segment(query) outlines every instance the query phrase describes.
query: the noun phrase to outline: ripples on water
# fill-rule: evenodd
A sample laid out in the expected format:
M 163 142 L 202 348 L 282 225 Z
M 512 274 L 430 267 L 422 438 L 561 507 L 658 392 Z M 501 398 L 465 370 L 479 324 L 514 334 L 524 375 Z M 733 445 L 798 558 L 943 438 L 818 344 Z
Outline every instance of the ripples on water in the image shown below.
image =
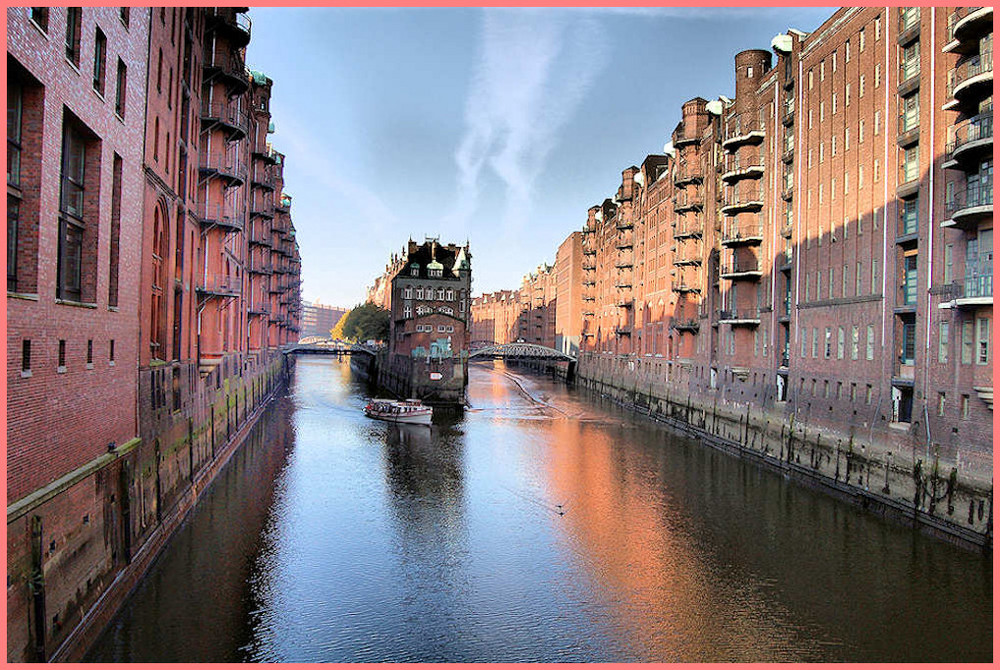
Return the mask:
M 351 377 L 347 363 L 324 358 L 300 358 L 290 394 L 267 415 L 94 649 L 89 660 L 288 661 L 591 661 L 990 660 L 992 644 L 992 571 L 984 559 L 881 521 L 670 433 L 654 424 L 540 378 L 472 365 L 468 411 L 430 426 L 396 426 L 367 419 L 361 413 L 368 391 Z

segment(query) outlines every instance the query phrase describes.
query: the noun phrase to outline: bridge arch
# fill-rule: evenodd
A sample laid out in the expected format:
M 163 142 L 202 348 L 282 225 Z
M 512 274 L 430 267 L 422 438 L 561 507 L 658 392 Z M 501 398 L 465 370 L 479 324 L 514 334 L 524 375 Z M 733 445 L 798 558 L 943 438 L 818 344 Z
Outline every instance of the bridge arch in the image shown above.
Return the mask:
M 480 358 L 508 358 L 526 360 L 558 360 L 575 362 L 576 358 L 565 353 L 543 345 L 519 342 L 507 344 L 489 344 L 475 348 L 470 352 L 469 359 Z

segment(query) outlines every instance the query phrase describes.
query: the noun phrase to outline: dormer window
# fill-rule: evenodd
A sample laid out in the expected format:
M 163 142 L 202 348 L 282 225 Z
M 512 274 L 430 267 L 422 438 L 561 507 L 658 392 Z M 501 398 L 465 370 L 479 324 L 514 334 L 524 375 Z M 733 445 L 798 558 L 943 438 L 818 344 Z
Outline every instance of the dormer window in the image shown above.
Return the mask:
M 410 272 L 411 276 L 415 276 L 413 277 L 419 276 L 419 271 L 420 267 L 418 263 L 414 263 L 410 265 Z
M 443 275 L 443 270 L 441 269 L 429 269 L 428 272 L 428 276 L 431 277 L 442 277 Z

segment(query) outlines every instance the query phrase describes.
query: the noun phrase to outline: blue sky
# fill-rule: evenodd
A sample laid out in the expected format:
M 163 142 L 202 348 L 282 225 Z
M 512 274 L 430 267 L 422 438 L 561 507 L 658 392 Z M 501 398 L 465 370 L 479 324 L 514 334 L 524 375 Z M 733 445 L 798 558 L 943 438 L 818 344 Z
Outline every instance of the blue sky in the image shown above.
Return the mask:
M 543 262 L 552 262 L 557 245 L 585 222 L 587 208 L 615 192 L 623 169 L 662 149 L 679 119 L 681 103 L 695 97 L 733 96 L 733 55 L 746 48 L 769 48 L 771 37 L 792 27 L 811 32 L 833 12 L 831 8 L 717 9 L 643 8 L 597 9 L 431 9 L 255 8 L 248 64 L 272 77 L 273 144 L 287 155 L 285 177 L 302 256 L 303 299 L 344 306 L 356 305 L 393 250 L 399 250 L 408 239 L 436 235 L 446 242 L 471 242 L 474 294 L 519 286 L 521 276 Z

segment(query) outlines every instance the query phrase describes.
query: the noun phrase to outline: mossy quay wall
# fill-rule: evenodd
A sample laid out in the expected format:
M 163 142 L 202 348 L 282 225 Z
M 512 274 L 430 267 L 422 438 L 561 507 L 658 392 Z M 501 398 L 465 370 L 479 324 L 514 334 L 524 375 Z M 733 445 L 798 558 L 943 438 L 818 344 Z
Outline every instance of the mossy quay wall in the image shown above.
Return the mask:
M 685 368 L 672 369 L 668 377 L 659 369 L 615 357 L 583 356 L 578 366 L 575 384 L 648 416 L 664 422 L 710 446 L 780 472 L 797 481 L 820 489 L 886 517 L 972 549 L 992 551 L 992 479 L 988 474 L 964 467 L 961 460 L 942 453 L 937 447 L 893 427 L 860 425 L 832 425 L 795 409 L 793 403 L 755 400 L 735 400 L 736 387 L 707 388 Z

